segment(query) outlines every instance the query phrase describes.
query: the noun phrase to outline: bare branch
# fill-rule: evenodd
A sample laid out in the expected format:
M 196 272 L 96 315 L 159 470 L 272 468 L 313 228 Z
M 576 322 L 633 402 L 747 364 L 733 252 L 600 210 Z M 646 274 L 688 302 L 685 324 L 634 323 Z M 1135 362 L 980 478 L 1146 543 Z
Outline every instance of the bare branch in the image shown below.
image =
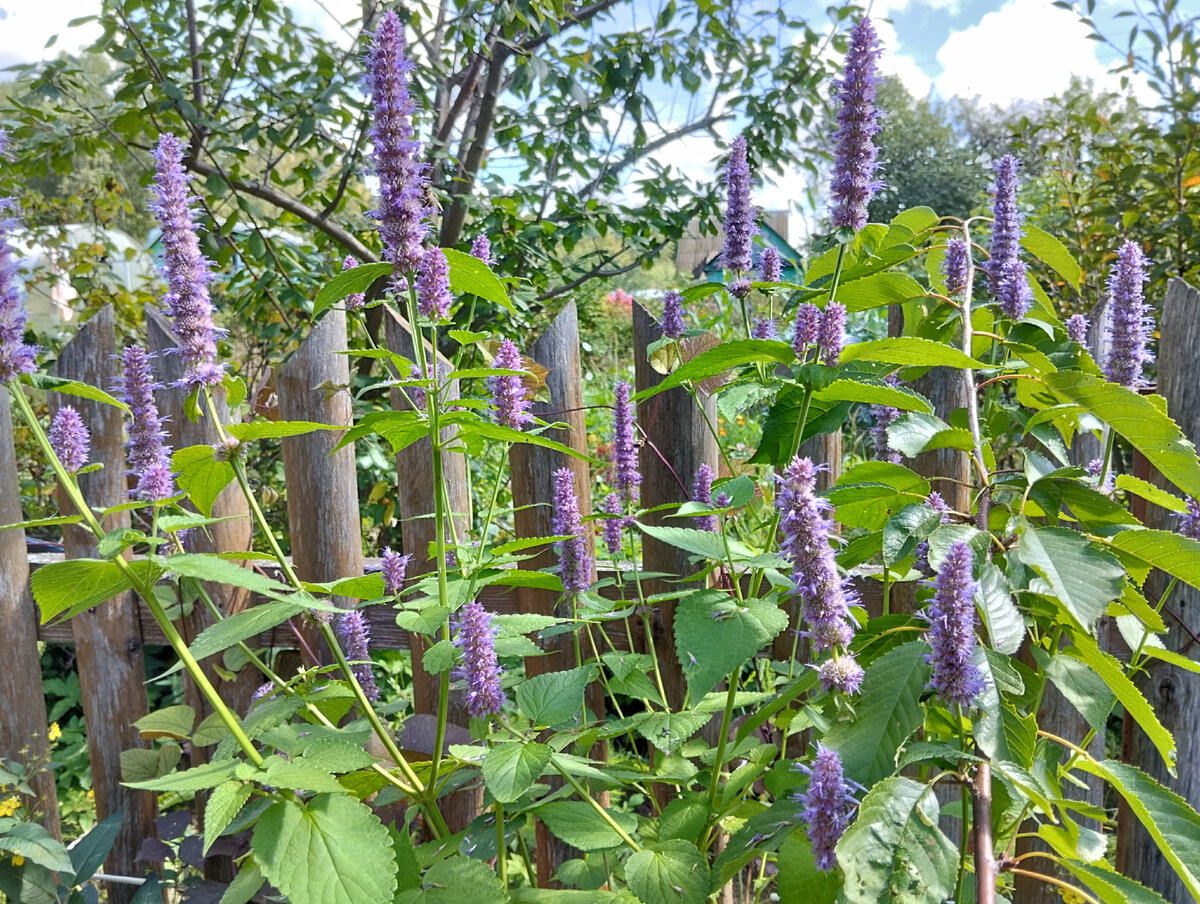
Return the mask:
M 537 297 L 537 301 L 543 301 L 568 292 L 590 280 L 614 277 L 631 271 L 662 250 L 669 243 L 665 240 L 653 248 L 641 254 L 631 264 L 608 270 L 597 268 L 567 283 L 548 290 Z

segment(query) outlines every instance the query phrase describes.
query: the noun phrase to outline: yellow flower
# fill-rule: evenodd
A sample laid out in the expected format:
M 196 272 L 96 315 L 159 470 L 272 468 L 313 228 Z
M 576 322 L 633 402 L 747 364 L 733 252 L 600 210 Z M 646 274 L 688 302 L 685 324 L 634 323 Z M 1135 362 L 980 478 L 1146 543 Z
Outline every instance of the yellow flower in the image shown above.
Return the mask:
M 86 796 L 89 801 L 94 801 L 95 794 L 94 789 L 89 789 Z
M 59 723 L 55 722 L 50 725 L 48 733 L 48 741 L 56 741 L 61 737 L 62 733 Z
M 0 802 L 0 817 L 6 817 L 12 815 L 20 806 L 20 799 L 15 796 L 11 796 Z
M 12 857 L 12 863 L 14 867 L 19 867 L 24 864 L 25 860 L 22 856 L 15 854 Z

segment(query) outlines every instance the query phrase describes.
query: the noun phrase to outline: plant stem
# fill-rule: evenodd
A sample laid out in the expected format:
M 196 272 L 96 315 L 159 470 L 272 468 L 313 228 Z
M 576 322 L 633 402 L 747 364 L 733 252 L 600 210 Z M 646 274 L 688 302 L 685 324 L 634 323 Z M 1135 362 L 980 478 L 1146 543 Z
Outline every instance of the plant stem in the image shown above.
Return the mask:
M 992 792 L 990 763 L 982 762 L 977 765 L 971 790 L 973 808 L 974 856 L 976 889 L 975 904 L 995 904 L 996 894 L 997 866 L 993 846 L 991 817 Z
M 503 886 L 505 897 L 508 893 L 507 854 L 507 848 L 505 834 L 505 821 L 503 805 L 497 800 L 495 806 L 495 811 L 497 838 L 497 863 L 499 878 Z
M 571 786 L 584 802 L 591 806 L 629 847 L 636 853 L 641 852 L 643 848 L 627 834 L 613 818 L 610 813 L 595 800 L 582 785 L 562 767 L 555 763 L 555 768 Z
M 740 664 L 728 678 L 728 688 L 725 706 L 722 718 L 721 727 L 713 765 L 708 797 L 710 809 L 715 810 L 719 791 L 719 780 L 727 746 L 729 730 L 732 719 L 736 695 L 740 679 L 741 667 Z

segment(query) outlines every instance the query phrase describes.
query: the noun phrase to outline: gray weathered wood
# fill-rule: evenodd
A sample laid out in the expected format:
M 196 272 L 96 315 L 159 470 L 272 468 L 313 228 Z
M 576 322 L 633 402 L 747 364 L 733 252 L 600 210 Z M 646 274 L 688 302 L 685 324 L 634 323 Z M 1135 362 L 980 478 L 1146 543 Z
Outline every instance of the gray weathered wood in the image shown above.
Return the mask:
M 397 508 L 402 525 L 402 544 L 404 553 L 411 556 L 408 567 L 410 579 L 437 569 L 431 551 L 437 536 L 434 517 L 435 493 L 440 489 L 444 494 L 448 541 L 464 537 L 469 520 L 470 503 L 465 456 L 460 453 L 442 453 L 443 479 L 441 489 L 435 486 L 432 469 L 432 444 L 427 436 L 400 451 L 397 457 Z M 427 673 L 422 665 L 426 639 L 414 634 L 409 638 L 412 651 L 414 708 L 417 713 L 437 713 L 440 677 Z M 462 790 L 440 801 L 443 815 L 452 831 L 458 831 L 470 823 L 482 809 L 482 790 Z M 388 349 L 414 362 L 419 360 L 410 325 L 389 307 L 384 307 L 384 341 Z M 465 729 L 470 723 L 462 692 L 451 692 L 448 723 Z M 407 410 L 411 408 L 403 393 L 393 390 L 390 401 L 394 410 Z M 438 372 L 450 372 L 450 363 L 438 353 L 436 357 Z M 435 360 L 434 349 L 422 338 L 427 362 Z M 458 386 L 454 382 L 442 398 L 458 399 Z M 441 430 L 441 439 L 444 443 L 453 435 L 451 428 Z
M 0 667 L 0 701 L 7 701 L 0 709 L 0 759 L 33 764 L 49 763 L 48 729 L 38 646 L 38 616 L 28 588 L 29 570 L 24 530 L 0 530 L 0 627 L 6 650 L 4 667 Z M 0 403 L 0 525 L 20 522 L 23 518 L 9 397 L 6 391 Z M 35 794 L 23 802 L 56 837 L 62 837 L 54 780 L 51 771 L 39 771 L 31 784 Z
M 154 834 L 155 797 L 152 792 L 130 790 L 121 785 L 120 754 L 123 749 L 148 746 L 132 723 L 147 714 L 146 677 L 136 600 L 131 593 L 125 593 L 72 619 L 98 819 L 122 811 L 124 819 L 106 863 L 109 873 L 140 876 L 142 866 L 134 861 L 140 841 Z M 111 405 L 51 394 L 51 412 L 66 403 L 76 407 L 92 435 L 92 460 L 103 463 L 103 469 L 79 477 L 84 499 L 93 507 L 109 507 L 127 501 L 121 410 Z M 101 387 L 111 386 L 117 374 L 114 316 L 111 306 L 104 307 L 83 324 L 63 349 L 55 367 L 56 375 Z M 99 549 L 95 536 L 79 525 L 67 525 L 62 532 L 66 558 L 95 557 Z M 109 884 L 109 901 L 128 902 L 134 890 L 129 886 Z M 108 529 L 130 526 L 130 513 L 122 512 L 110 517 L 104 526 Z M 65 514 L 73 509 L 60 489 L 59 504 Z
M 1141 730 L 1133 726 L 1127 734 L 1124 747 L 1129 761 L 1187 800 L 1193 808 L 1200 808 L 1200 705 L 1200 675 L 1150 660 L 1137 682 L 1163 724 L 1175 736 L 1179 777 L 1169 777 L 1153 745 Z M 1200 291 L 1179 279 L 1171 279 L 1163 308 L 1158 357 L 1158 391 L 1166 400 L 1169 413 L 1192 443 L 1200 443 L 1200 396 L 1196 391 L 1196 376 L 1200 371 Z M 1188 893 L 1135 817 L 1122 807 L 1118 843 L 1118 868 L 1175 903 L 1189 900 Z M 1180 583 L 1169 596 L 1163 614 L 1170 631 L 1164 639 L 1167 647 L 1195 660 L 1198 654 L 1191 636 L 1200 632 L 1200 591 Z M 1147 526 L 1165 530 L 1177 529 L 1178 521 L 1171 513 L 1149 504 L 1146 511 Z M 1147 581 L 1147 598 L 1156 602 L 1166 590 L 1170 579 L 1156 570 Z M 1160 474 L 1149 475 L 1155 485 L 1175 491 Z
M 694 474 L 702 463 L 716 469 L 718 462 L 717 442 L 708 424 L 717 424 L 716 398 L 699 393 L 699 406 L 684 387 L 677 387 L 644 400 L 638 405 L 637 421 L 645 437 L 639 458 L 643 481 L 641 488 L 641 506 L 648 509 L 688 500 Z M 686 693 L 686 684 L 677 654 L 673 628 L 675 601 L 659 603 L 653 614 L 656 648 L 668 701 L 673 708 L 682 707 Z M 636 388 L 639 392 L 659 384 L 664 378 L 650 366 L 645 351 L 648 345 L 662 337 L 655 318 L 636 302 L 633 306 L 634 351 Z M 680 575 L 692 573 L 688 553 L 645 535 L 642 541 L 643 567 L 646 571 Z M 679 589 L 678 582 L 660 579 L 642 581 L 643 591 L 648 595 Z M 644 523 L 651 525 L 674 525 L 674 521 L 666 517 L 670 511 L 656 511 L 643 516 Z

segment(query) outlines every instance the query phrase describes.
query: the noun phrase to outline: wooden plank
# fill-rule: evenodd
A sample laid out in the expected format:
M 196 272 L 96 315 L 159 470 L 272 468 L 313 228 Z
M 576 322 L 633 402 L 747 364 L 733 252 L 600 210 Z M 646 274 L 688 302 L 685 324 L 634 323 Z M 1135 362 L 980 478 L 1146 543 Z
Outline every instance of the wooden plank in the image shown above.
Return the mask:
M 0 709 L 0 759 L 33 764 L 50 762 L 47 720 L 38 647 L 38 614 L 28 587 L 29 570 L 24 530 L 0 530 L 0 630 L 5 640 L 5 664 L 0 669 L 0 701 L 7 701 Z M 23 520 L 20 487 L 9 398 L 6 392 L 0 406 L 0 524 L 13 524 Z M 41 770 L 32 781 L 34 795 L 23 799 L 24 804 L 55 837 L 62 838 L 53 773 Z
M 718 461 L 717 443 L 708 425 L 715 424 L 717 415 L 715 398 L 701 394 L 701 409 L 683 387 L 676 387 L 645 400 L 638 405 L 637 420 L 646 438 L 640 449 L 639 461 L 642 475 L 641 506 L 648 509 L 669 504 L 680 504 L 688 499 L 693 475 L 703 462 L 716 470 Z M 686 693 L 686 685 L 675 647 L 673 624 L 675 601 L 660 603 L 653 614 L 654 642 L 669 703 L 674 710 L 682 707 Z M 659 384 L 664 378 L 649 365 L 645 351 L 648 345 L 662 337 L 655 318 L 635 302 L 633 308 L 633 327 L 636 388 L 639 392 Z M 647 536 L 643 540 L 643 568 L 649 572 L 683 575 L 692 572 L 686 552 Z M 678 582 L 661 579 L 642 580 L 643 590 L 647 596 L 678 589 Z M 649 525 L 671 525 L 676 523 L 667 517 L 669 510 L 646 514 L 642 520 Z
M 353 444 L 333 452 L 342 435 L 341 431 L 320 431 L 282 439 L 292 557 L 298 577 L 306 581 L 323 582 L 363 574 L 363 563 L 356 469 Z M 340 353 L 348 347 L 345 311 L 328 310 L 278 372 L 276 380 L 281 418 L 348 426 L 354 422 L 348 357 Z M 311 625 L 301 629 L 313 651 L 324 650 L 318 633 Z M 347 600 L 334 600 L 341 605 L 350 605 Z
M 131 723 L 147 714 L 146 677 L 138 612 L 140 605 L 131 593 L 125 593 L 72 619 L 98 820 L 117 812 L 123 813 L 122 824 L 106 863 L 107 871 L 121 875 L 141 875 L 141 865 L 134 861 L 141 840 L 154 835 L 155 794 L 128 789 L 121 785 L 120 754 L 123 749 L 148 746 Z M 79 477 L 83 496 L 92 507 L 109 507 L 127 501 L 121 410 L 115 406 L 51 393 L 50 403 L 52 412 L 65 403 L 75 406 L 92 434 L 92 460 L 104 463 L 103 469 Z M 114 314 L 109 304 L 84 323 L 60 353 L 55 369 L 57 375 L 100 387 L 111 386 L 117 376 Z M 99 549 L 94 535 L 79 526 L 66 525 L 62 534 L 66 558 L 95 557 Z M 133 887 L 109 883 L 109 901 L 120 904 L 133 898 Z M 127 527 L 131 524 L 130 512 L 121 512 L 107 519 L 106 530 Z M 59 504 L 65 515 L 73 509 L 60 489 Z
M 1122 757 L 1147 772 L 1150 776 L 1186 799 L 1193 808 L 1200 807 L 1200 743 L 1200 676 L 1150 659 L 1136 681 L 1162 723 L 1175 736 L 1179 777 L 1169 777 L 1156 750 L 1144 733 L 1127 718 Z M 1189 440 L 1200 444 L 1200 394 L 1195 393 L 1196 376 L 1200 371 L 1200 291 L 1175 277 L 1169 283 L 1162 315 L 1158 356 L 1158 392 L 1166 399 L 1168 412 Z M 1119 811 L 1117 869 L 1162 894 L 1169 901 L 1185 901 L 1189 894 L 1136 818 L 1123 805 Z M 1200 592 L 1181 583 L 1170 593 L 1164 608 L 1164 618 L 1170 630 L 1164 639 L 1166 647 L 1195 660 L 1200 654 L 1191 636 L 1200 633 Z M 1165 510 L 1148 503 L 1144 517 L 1149 527 L 1175 531 L 1179 520 Z M 1169 581 L 1163 573 L 1155 570 L 1147 581 L 1147 598 L 1157 601 L 1166 590 Z M 1159 487 L 1175 491 L 1160 474 L 1152 472 L 1148 478 Z

